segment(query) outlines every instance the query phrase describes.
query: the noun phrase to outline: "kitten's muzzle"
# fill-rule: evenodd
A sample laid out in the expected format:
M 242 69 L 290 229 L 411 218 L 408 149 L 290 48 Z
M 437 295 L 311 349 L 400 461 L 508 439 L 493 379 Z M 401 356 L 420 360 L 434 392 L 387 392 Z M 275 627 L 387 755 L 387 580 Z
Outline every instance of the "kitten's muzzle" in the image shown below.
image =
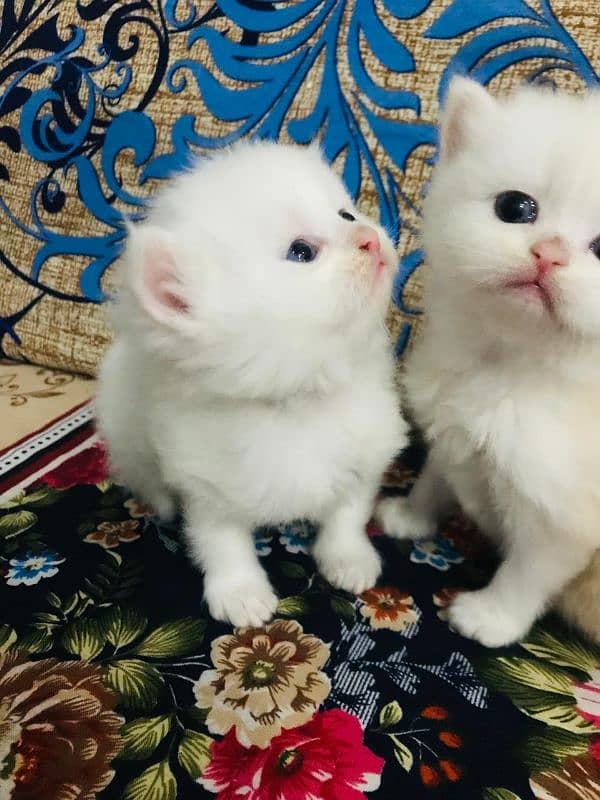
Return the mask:
M 549 311 L 553 310 L 555 300 L 551 284 L 548 278 L 557 268 L 569 266 L 569 255 L 566 245 L 560 237 L 556 236 L 551 238 L 543 239 L 533 244 L 530 249 L 534 262 L 521 278 L 507 284 L 507 288 L 516 290 L 530 297 L 540 300 Z
M 357 248 L 361 251 L 367 253 L 370 257 L 373 265 L 378 275 L 386 264 L 382 254 L 381 242 L 379 236 L 375 230 L 367 226 L 360 226 L 355 234 L 355 241 Z

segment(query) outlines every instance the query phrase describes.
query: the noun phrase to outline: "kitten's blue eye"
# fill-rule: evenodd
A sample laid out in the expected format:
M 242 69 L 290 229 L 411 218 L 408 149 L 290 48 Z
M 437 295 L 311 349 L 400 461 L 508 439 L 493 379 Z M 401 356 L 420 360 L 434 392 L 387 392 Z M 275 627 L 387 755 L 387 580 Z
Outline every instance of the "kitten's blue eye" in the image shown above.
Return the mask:
M 288 250 L 286 257 L 287 260 L 291 261 L 304 263 L 314 261 L 318 254 L 318 248 L 314 245 L 302 239 L 297 239 L 292 242 Z
M 356 218 L 349 212 L 344 209 L 340 209 L 337 214 L 343 219 L 352 222 L 356 220 Z
M 538 206 L 536 200 L 527 194 L 517 190 L 511 190 L 500 193 L 496 198 L 494 208 L 497 217 L 504 222 L 514 224 L 522 224 L 533 223 L 537 219 L 538 211 Z

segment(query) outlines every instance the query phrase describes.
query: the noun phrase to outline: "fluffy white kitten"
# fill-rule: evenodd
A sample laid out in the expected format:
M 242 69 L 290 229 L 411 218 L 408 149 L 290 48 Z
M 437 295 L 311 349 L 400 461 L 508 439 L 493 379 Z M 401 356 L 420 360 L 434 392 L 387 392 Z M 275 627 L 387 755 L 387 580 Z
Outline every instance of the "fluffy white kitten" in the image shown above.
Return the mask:
M 147 221 L 131 229 L 122 263 L 122 288 L 114 312 L 116 338 L 101 368 L 98 416 L 117 476 L 164 516 L 173 512 L 173 497 L 182 500 L 190 557 L 204 573 L 205 594 L 212 616 L 238 626 L 263 625 L 275 612 L 278 600 L 256 556 L 252 532 L 255 526 L 306 517 L 321 525 L 313 552 L 322 574 L 335 586 L 358 594 L 375 583 L 380 572 L 380 558 L 364 533 L 382 473 L 389 459 L 405 444 L 406 434 L 393 387 L 393 361 L 383 321 L 390 294 L 396 252 L 384 231 L 358 213 L 338 177 L 329 169 L 318 150 L 256 142 L 238 145 L 180 175 L 153 203 Z
M 553 602 L 593 637 L 600 638 L 600 381 L 600 93 L 576 98 L 529 87 L 498 101 L 473 81 L 457 77 L 451 84 L 441 125 L 441 153 L 425 209 L 424 242 L 430 267 L 425 294 L 426 325 L 407 364 L 406 389 L 412 407 L 430 445 L 428 464 L 407 500 L 384 500 L 377 513 L 386 532 L 403 538 L 430 535 L 437 520 L 455 500 L 501 548 L 504 559 L 491 583 L 483 590 L 459 595 L 450 609 L 450 622 L 458 631 L 488 646 L 503 646 L 524 636 L 536 618 Z

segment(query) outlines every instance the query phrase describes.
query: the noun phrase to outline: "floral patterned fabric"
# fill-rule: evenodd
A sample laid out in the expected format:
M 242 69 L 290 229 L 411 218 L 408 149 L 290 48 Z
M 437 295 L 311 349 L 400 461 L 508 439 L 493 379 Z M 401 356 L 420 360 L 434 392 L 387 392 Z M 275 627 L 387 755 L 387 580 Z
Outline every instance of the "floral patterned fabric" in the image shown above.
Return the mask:
M 105 454 L 97 444 L 61 464 L 34 485 L 3 503 L 0 513 L 0 796 L 5 800 L 189 800 L 200 798 L 223 800 L 426 800 L 598 800 L 600 796 L 600 651 L 563 629 L 555 618 L 544 619 L 519 646 L 491 653 L 449 629 L 444 611 L 457 591 L 482 585 L 494 569 L 494 559 L 481 538 L 460 519 L 451 520 L 429 544 L 393 543 L 372 526 L 368 530 L 384 559 L 385 571 L 377 587 L 356 598 L 334 590 L 320 578 L 308 551 L 314 531 L 306 522 L 256 531 L 256 548 L 281 598 L 275 620 L 261 629 L 235 630 L 209 619 L 202 597 L 202 578 L 185 556 L 178 523 L 159 525 L 151 510 L 107 480 Z M 384 476 L 384 493 L 407 492 L 422 457 L 416 446 Z
M 585 0 L 207 0 L 3 0 L 0 13 L 0 353 L 38 363 L 93 373 L 109 336 L 99 304 L 113 286 L 110 270 L 125 236 L 122 215 L 136 221 L 143 214 L 144 199 L 195 153 L 205 153 L 245 136 L 306 143 L 316 138 L 364 211 L 379 218 L 399 245 L 399 262 L 389 326 L 401 354 L 419 314 L 422 255 L 417 237 L 423 188 L 428 179 L 435 150 L 437 106 L 452 72 L 460 70 L 495 88 L 507 88 L 522 80 L 552 80 L 573 90 L 598 83 L 600 61 L 598 4 Z

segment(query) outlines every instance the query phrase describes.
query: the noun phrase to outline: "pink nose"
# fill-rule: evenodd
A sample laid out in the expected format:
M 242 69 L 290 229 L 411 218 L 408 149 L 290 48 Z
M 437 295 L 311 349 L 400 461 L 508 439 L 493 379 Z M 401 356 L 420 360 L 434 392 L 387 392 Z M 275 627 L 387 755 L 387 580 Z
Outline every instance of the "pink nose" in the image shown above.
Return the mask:
M 375 257 L 379 257 L 381 250 L 381 245 L 378 234 L 371 228 L 365 226 L 360 228 L 357 234 L 356 242 L 358 249 L 369 253 Z
M 560 237 L 556 236 L 548 239 L 541 240 L 533 245 L 530 250 L 535 259 L 536 266 L 541 275 L 553 270 L 558 267 L 567 266 L 569 260 L 566 245 Z

